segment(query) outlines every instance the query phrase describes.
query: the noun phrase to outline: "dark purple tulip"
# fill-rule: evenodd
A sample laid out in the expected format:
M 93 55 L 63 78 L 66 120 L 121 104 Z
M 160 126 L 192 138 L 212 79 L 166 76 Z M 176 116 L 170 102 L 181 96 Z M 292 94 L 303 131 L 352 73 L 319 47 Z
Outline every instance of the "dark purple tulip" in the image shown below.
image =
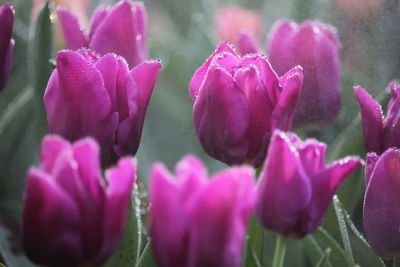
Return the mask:
M 325 160 L 326 145 L 314 139 L 308 139 L 302 142 L 295 134 L 276 131 L 272 135 L 267 158 L 260 176 L 257 195 L 256 213 L 259 220 L 266 229 L 277 232 L 282 235 L 296 238 L 300 238 L 315 230 L 321 223 L 334 195 L 340 185 L 362 162 L 358 157 L 347 157 L 326 165 Z
M 211 180 L 207 180 L 207 173 L 201 162 L 193 156 L 186 156 L 176 166 L 175 175 L 170 173 L 163 164 L 154 164 L 150 177 L 150 198 L 151 202 L 150 221 L 150 232 L 154 255 L 160 267 L 239 267 L 241 263 L 248 222 L 255 200 L 254 171 L 249 167 L 236 167 L 225 170 L 212 176 Z
M 391 91 L 391 99 L 387 108 L 387 115 L 384 119 L 382 108 L 377 101 L 374 100 L 370 94 L 368 94 L 366 90 L 359 86 L 354 86 L 354 91 L 360 106 L 363 131 L 365 145 L 367 152 L 375 152 L 380 154 L 388 148 L 393 147 L 400 148 L 400 129 L 399 125 L 400 121 L 400 86 L 398 86 L 393 82 L 389 84 Z
M 61 135 L 72 142 L 86 136 L 91 136 L 97 139 L 101 148 L 103 163 L 114 162 L 119 157 L 130 154 L 135 154 L 139 146 L 143 124 L 147 107 L 161 66 L 160 62 L 153 60 L 143 62 L 129 71 L 126 61 L 122 57 L 118 57 L 114 54 L 107 54 L 99 58 L 95 53 L 89 50 L 83 50 L 77 51 L 65 50 L 57 53 L 57 66 L 49 80 L 44 97 L 45 105 L 50 132 Z
M 311 125 L 320 125 L 328 123 L 334 119 L 338 112 L 341 106 L 341 94 L 339 60 L 339 51 L 340 44 L 335 34 L 337 30 L 331 26 L 318 21 L 307 21 L 299 25 L 294 22 L 286 20 L 279 20 L 273 27 L 269 35 L 267 47 L 269 58 L 273 68 L 281 75 L 296 65 L 302 65 L 304 72 L 304 82 L 294 119 L 294 126 Z
M 66 9 L 59 9 L 57 13 L 59 18 L 66 48 L 76 50 L 86 46 L 93 49 L 98 53 L 102 55 L 109 53 L 114 53 L 125 58 L 131 68 L 142 62 L 148 58 L 147 38 L 147 15 L 143 3 L 124 0 L 112 7 L 101 5 L 95 10 L 91 20 L 89 34 L 86 36 L 80 26 L 77 18 Z
M 293 116 L 303 79 L 301 67 L 295 67 L 279 78 L 271 67 L 267 59 L 259 55 L 249 55 L 241 58 L 228 43 L 222 42 L 208 60 L 195 72 L 190 84 L 190 95 L 194 101 L 193 116 L 196 132 L 205 151 L 211 156 L 230 165 L 239 164 L 246 162 L 258 167 L 264 159 L 271 133 L 275 129 L 290 130 Z
M 363 222 L 365 234 L 371 246 L 378 255 L 385 258 L 392 258 L 400 256 L 400 234 L 399 230 L 400 226 L 400 150 L 389 148 L 380 156 L 373 152 L 367 155 L 365 174 L 365 180 L 366 188 L 364 201 Z
M 118 165 L 105 171 L 106 181 L 101 174 L 99 145 L 92 138 L 86 138 L 72 144 L 57 136 L 48 135 L 44 138 L 41 151 L 39 168 L 31 167 L 28 173 L 24 197 L 22 226 L 23 244 L 26 255 L 37 264 L 48 266 L 72 267 L 77 266 L 98 266 L 105 262 L 116 248 L 123 234 L 127 218 L 132 187 L 136 179 L 136 162 L 131 158 L 124 158 L 119 160 Z
M 5 87 L 11 71 L 13 56 L 14 45 L 15 43 L 12 38 L 12 32 L 14 20 L 14 10 L 10 4 L 5 4 L 0 7 L 0 91 Z

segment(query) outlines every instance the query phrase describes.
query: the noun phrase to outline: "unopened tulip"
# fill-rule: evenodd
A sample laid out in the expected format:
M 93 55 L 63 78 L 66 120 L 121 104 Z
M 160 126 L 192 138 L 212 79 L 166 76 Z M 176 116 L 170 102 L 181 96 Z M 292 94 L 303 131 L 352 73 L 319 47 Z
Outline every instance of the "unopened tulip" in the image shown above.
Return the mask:
M 363 88 L 359 86 L 355 86 L 354 89 L 355 94 L 360 106 L 362 125 L 365 145 L 367 152 L 375 152 L 380 154 L 388 148 L 393 147 L 400 148 L 400 129 L 399 125 L 400 121 L 400 87 L 393 82 L 389 84 L 391 91 L 391 99 L 388 105 L 386 119 L 383 115 L 382 108 L 377 101 L 375 101 L 369 93 Z
M 341 106 L 341 94 L 339 60 L 339 54 L 338 52 L 340 44 L 335 34 L 337 30 L 331 26 L 318 21 L 307 21 L 299 25 L 294 22 L 286 20 L 281 20 L 274 25 L 269 35 L 267 47 L 269 58 L 273 68 L 274 68 L 280 76 L 294 66 L 299 65 L 303 67 L 304 73 L 304 82 L 294 119 L 294 126 L 306 126 L 322 125 L 328 123 L 334 119 L 338 112 Z
M 57 136 L 46 136 L 42 144 L 39 168 L 33 167 L 28 172 L 23 205 L 22 232 L 23 246 L 26 254 L 33 262 L 42 266 L 99 266 L 106 261 L 116 248 L 121 239 L 126 224 L 132 187 L 136 177 L 136 164 L 132 158 L 124 158 L 119 160 L 118 165 L 105 171 L 106 181 L 101 174 L 99 147 L 94 139 L 86 138 L 72 144 Z
M 93 49 L 99 54 L 114 53 L 125 58 L 131 68 L 142 62 L 148 58 L 147 38 L 147 15 L 143 3 L 124 0 L 112 7 L 106 6 L 100 6 L 95 10 L 91 20 L 90 27 L 87 35 L 85 35 L 79 24 L 78 19 L 66 9 L 59 9 L 57 13 L 61 26 L 66 48 L 76 50 L 83 47 L 87 47 Z
M 292 120 L 298 97 L 302 86 L 303 76 L 301 67 L 295 67 L 279 78 L 271 67 L 267 59 L 259 55 L 250 55 L 243 57 L 238 56 L 231 46 L 223 41 L 207 61 L 195 72 L 190 84 L 190 95 L 194 102 L 193 115 L 196 132 L 205 151 L 211 156 L 230 165 L 248 163 L 258 167 L 264 159 L 271 133 L 275 129 L 287 130 L 291 128 Z
M 157 60 L 146 61 L 129 70 L 126 62 L 122 57 L 118 57 L 114 54 L 107 54 L 101 57 L 89 50 L 82 50 L 78 51 L 64 50 L 57 53 L 56 68 L 50 78 L 45 92 L 44 99 L 50 133 L 58 134 L 72 141 L 88 136 L 96 138 L 100 145 L 103 163 L 112 163 L 119 157 L 130 154 L 135 154 L 139 145 L 146 111 L 161 64 Z
M 5 87 L 11 71 L 13 57 L 14 41 L 11 37 L 12 37 L 12 33 L 14 20 L 14 10 L 10 4 L 5 4 L 0 7 L 0 91 Z
M 400 234 L 399 230 L 400 226 L 400 181 L 399 176 L 400 172 L 400 150 L 389 148 L 380 156 L 373 152 L 368 154 L 366 163 L 365 178 L 366 189 L 365 193 L 363 215 L 363 225 L 366 236 L 371 246 L 378 255 L 385 258 L 396 258 L 400 256 Z
M 241 263 L 248 221 L 255 201 L 254 172 L 250 167 L 236 167 L 225 170 L 212 176 L 210 180 L 207 179 L 207 173 L 201 162 L 193 156 L 187 156 L 178 163 L 175 171 L 175 175 L 170 173 L 163 164 L 154 164 L 151 172 L 150 189 L 151 210 L 150 215 L 150 232 L 154 255 L 160 267 L 240 267 Z
M 284 133 L 280 131 L 275 131 L 272 137 L 267 156 L 260 178 L 257 195 L 256 214 L 262 225 L 267 229 L 288 237 L 300 238 L 315 230 L 321 223 L 334 195 L 343 181 L 362 163 L 358 157 L 347 157 L 329 164 L 325 164 L 325 157 L 326 145 L 313 139 L 302 141 L 293 133 Z

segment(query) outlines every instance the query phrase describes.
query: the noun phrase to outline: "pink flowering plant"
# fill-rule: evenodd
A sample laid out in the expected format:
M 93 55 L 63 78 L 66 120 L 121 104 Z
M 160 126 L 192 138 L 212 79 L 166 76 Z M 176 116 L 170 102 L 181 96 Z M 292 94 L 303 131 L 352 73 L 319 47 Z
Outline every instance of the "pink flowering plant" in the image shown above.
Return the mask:
M 288 267 L 339 266 L 396 267 L 400 265 L 400 63 L 400 3 L 394 0 L 332 1 L 239 1 L 155 0 L 141 2 L 132 0 L 0 0 L 0 266 L 20 267 Z

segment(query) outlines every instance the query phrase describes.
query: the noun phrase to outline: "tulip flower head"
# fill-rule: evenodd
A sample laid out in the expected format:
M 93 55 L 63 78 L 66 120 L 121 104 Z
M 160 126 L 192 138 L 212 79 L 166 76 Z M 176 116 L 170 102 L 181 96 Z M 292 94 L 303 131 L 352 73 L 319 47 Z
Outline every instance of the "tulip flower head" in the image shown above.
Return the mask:
M 124 0 L 112 7 L 101 5 L 95 10 L 91 20 L 89 33 L 86 36 L 79 24 L 78 19 L 71 13 L 67 10 L 62 8 L 58 10 L 57 14 L 60 21 L 66 48 L 76 50 L 85 47 L 93 49 L 98 53 L 102 55 L 109 53 L 114 53 L 125 58 L 131 68 L 142 62 L 148 58 L 147 38 L 147 15 L 143 3 L 139 2 L 133 2 L 128 0 Z
M 122 57 L 118 57 L 114 54 L 107 54 L 101 57 L 89 50 L 74 51 L 70 50 L 65 50 L 57 53 L 56 68 L 50 78 L 44 96 L 44 100 L 50 132 L 62 136 L 70 141 L 74 141 L 87 136 L 92 136 L 100 143 L 103 163 L 114 163 L 118 157 L 130 154 L 135 154 L 139 146 L 144 119 L 149 100 L 161 66 L 160 62 L 154 60 L 146 61 L 129 70 L 126 62 Z
M 375 101 L 369 93 L 363 88 L 359 86 L 355 86 L 354 89 L 355 94 L 360 106 L 362 124 L 365 147 L 368 152 L 375 152 L 380 154 L 388 148 L 393 147 L 400 148 L 400 129 L 398 125 L 400 122 L 400 87 L 393 82 L 389 84 L 391 91 L 391 99 L 388 105 L 386 118 L 383 115 L 382 108 L 377 101 Z
M 24 198 L 22 224 L 23 246 L 26 254 L 34 263 L 47 266 L 98 266 L 105 262 L 116 248 L 123 234 L 127 218 L 131 192 L 133 184 L 136 178 L 136 164 L 131 157 L 120 159 L 117 165 L 105 171 L 106 181 L 101 175 L 99 147 L 93 139 L 89 138 L 80 140 L 72 144 L 57 136 L 48 136 L 43 139 L 39 168 L 33 167 L 28 172 Z
M 318 21 L 307 21 L 299 25 L 294 22 L 286 20 L 282 20 L 275 23 L 269 35 L 267 47 L 269 59 L 273 67 L 280 76 L 294 66 L 299 65 L 303 67 L 304 73 L 304 82 L 296 110 L 294 121 L 295 126 L 327 124 L 334 119 L 341 107 L 341 94 L 339 60 L 339 54 L 338 52 L 340 44 L 335 34 L 337 30 L 331 26 Z
M 394 258 L 400 256 L 400 234 L 399 230 L 400 224 L 400 149 L 389 148 L 380 156 L 373 152 L 367 154 L 365 173 L 365 181 L 366 187 L 363 212 L 363 224 L 365 233 L 369 243 L 376 253 L 382 257 L 387 258 Z
M 275 129 L 280 129 L 286 131 L 291 128 L 292 120 L 297 101 L 302 85 L 303 77 L 301 67 L 295 67 L 279 78 L 271 67 L 267 59 L 259 55 L 249 55 L 241 58 L 228 43 L 222 42 L 208 60 L 195 72 L 190 84 L 190 96 L 194 102 L 193 115 L 196 132 L 205 151 L 211 156 L 230 165 L 248 163 L 258 167 L 264 159 L 271 133 Z
M 154 164 L 150 176 L 150 198 L 151 202 L 150 221 L 150 232 L 154 255 L 160 267 L 239 267 L 241 263 L 247 226 L 255 200 L 254 171 L 249 167 L 234 167 L 216 174 L 208 181 L 206 171 L 200 161 L 192 156 L 186 156 L 178 163 L 174 176 L 161 164 Z
M 0 92 L 4 88 L 8 80 L 11 71 L 13 56 L 13 52 L 15 43 L 12 38 L 12 34 L 14 19 L 14 10 L 10 4 L 5 4 L 0 7 Z
M 275 131 L 272 136 L 266 160 L 260 178 L 257 195 L 256 214 L 262 225 L 267 229 L 288 237 L 301 238 L 315 230 L 321 223 L 334 195 L 340 185 L 362 162 L 358 157 L 347 157 L 326 165 L 325 160 L 326 145 L 313 139 L 302 141 L 294 134 Z

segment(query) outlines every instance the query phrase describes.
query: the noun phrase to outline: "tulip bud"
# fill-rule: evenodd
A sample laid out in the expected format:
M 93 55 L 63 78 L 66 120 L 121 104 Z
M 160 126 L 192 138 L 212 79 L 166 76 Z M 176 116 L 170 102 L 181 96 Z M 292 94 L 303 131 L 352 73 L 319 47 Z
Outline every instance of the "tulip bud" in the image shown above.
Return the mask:
M 195 73 L 190 83 L 190 94 L 194 102 L 193 115 L 196 132 L 204 149 L 209 155 L 230 165 L 248 163 L 258 167 L 264 160 L 271 132 L 275 129 L 287 130 L 291 128 L 292 120 L 303 79 L 301 67 L 295 67 L 279 78 L 271 67 L 267 59 L 259 55 L 250 55 L 240 58 L 228 43 L 221 43 L 210 57 Z
M 360 106 L 362 125 L 365 145 L 367 152 L 375 152 L 380 154 L 388 148 L 393 147 L 400 148 L 400 129 L 398 125 L 400 122 L 399 112 L 400 106 L 400 86 L 398 86 L 393 82 L 389 84 L 391 91 L 391 99 L 388 105 L 386 118 L 384 118 L 381 106 L 372 97 L 366 90 L 359 86 L 354 86 L 354 92 Z
M 318 21 L 307 21 L 299 25 L 291 21 L 284 20 L 276 22 L 269 35 L 268 42 L 268 54 L 273 68 L 274 68 L 280 76 L 294 66 L 301 65 L 304 70 L 304 80 L 303 89 L 300 95 L 294 119 L 294 126 L 313 125 L 320 125 L 325 124 L 333 120 L 337 114 L 341 106 L 341 95 L 339 61 L 339 56 L 338 51 L 340 44 L 335 34 L 336 29 L 331 26 Z
M 315 230 L 321 223 L 334 195 L 340 185 L 362 162 L 358 157 L 347 157 L 326 165 L 325 160 L 326 145 L 313 139 L 302 141 L 293 133 L 284 133 L 276 130 L 272 135 L 267 157 L 260 178 L 257 195 L 256 213 L 259 220 L 266 229 L 277 232 L 282 235 L 296 238 L 300 238 Z
M 145 114 L 161 64 L 155 60 L 143 62 L 129 71 L 127 63 L 124 59 L 113 54 L 107 54 L 101 58 L 91 51 L 81 50 L 77 52 L 69 50 L 64 50 L 57 53 L 56 68 L 50 78 L 44 96 L 45 105 L 50 132 L 58 134 L 71 141 L 87 136 L 95 137 L 100 144 L 103 163 L 112 163 L 119 157 L 129 154 L 135 154 L 139 145 Z
M 101 168 L 99 162 L 99 147 L 94 139 L 86 138 L 72 144 L 61 138 L 56 136 L 45 136 L 42 145 L 39 168 L 31 167 L 28 173 L 24 197 L 22 226 L 23 246 L 26 254 L 34 263 L 47 266 L 98 266 L 105 262 L 116 248 L 123 234 L 127 218 L 132 187 L 136 177 L 136 162 L 131 158 L 122 158 L 116 166 L 106 171 L 106 182 L 101 175 Z
M 14 10 L 10 4 L 5 4 L 0 7 L 0 91 L 5 87 L 11 71 L 13 56 L 13 51 L 15 42 L 12 38 L 12 32 L 14 20 Z
M 160 267 L 183 267 L 192 266 L 223 267 L 240 267 L 247 226 L 255 200 L 254 171 L 248 167 L 236 167 L 228 169 L 213 176 L 211 180 L 207 180 L 207 173 L 201 162 L 193 156 L 187 156 L 178 163 L 174 176 L 161 164 L 154 164 L 150 176 L 150 198 L 151 202 L 150 221 L 150 232 L 154 255 Z
M 148 58 L 147 40 L 147 15 L 144 5 L 140 2 L 132 2 L 128 0 L 124 0 L 112 7 L 106 6 L 100 6 L 95 10 L 91 20 L 89 33 L 86 37 L 80 26 L 77 18 L 66 9 L 59 9 L 57 13 L 59 18 L 66 48 L 76 50 L 83 47 L 88 47 L 94 49 L 98 54 L 114 53 L 125 58 L 131 68 L 142 62 Z
M 363 212 L 363 223 L 366 236 L 371 246 L 378 255 L 385 258 L 392 258 L 400 256 L 400 234 L 399 230 L 400 222 L 400 181 L 399 177 L 400 155 L 400 150 L 389 148 L 380 156 L 374 153 L 368 153 L 367 158 L 365 172 L 365 181 L 366 187 Z

